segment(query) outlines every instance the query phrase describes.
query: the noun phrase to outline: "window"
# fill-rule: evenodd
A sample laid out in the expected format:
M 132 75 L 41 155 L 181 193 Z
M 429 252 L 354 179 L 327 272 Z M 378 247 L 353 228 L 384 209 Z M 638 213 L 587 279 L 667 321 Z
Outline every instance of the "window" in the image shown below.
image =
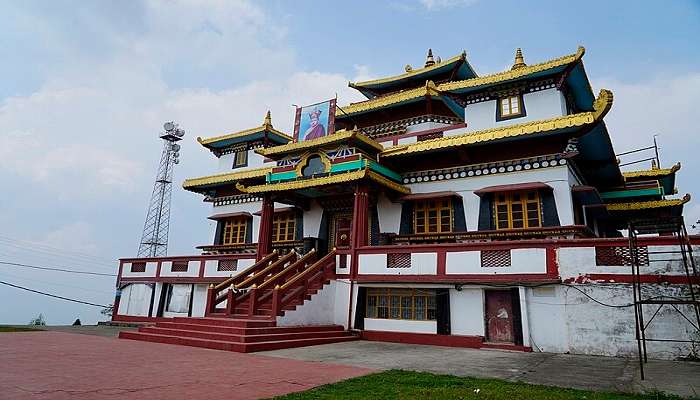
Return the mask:
M 295 240 L 296 217 L 293 212 L 286 212 L 284 213 L 278 213 L 273 216 L 272 238 L 273 242 L 286 242 Z
M 540 199 L 538 191 L 518 191 L 520 192 L 501 193 L 495 194 L 494 209 L 495 225 L 497 229 L 510 229 L 542 227 Z
M 226 220 L 224 226 L 224 230 L 222 243 L 226 245 L 227 244 L 240 244 L 245 243 L 247 223 L 248 222 L 247 218 L 241 217 Z
M 234 153 L 234 157 L 233 168 L 243 167 L 247 166 L 247 159 L 248 154 L 246 149 L 242 149 L 242 150 L 237 151 Z
M 187 272 L 188 270 L 189 263 L 186 261 L 173 261 L 171 267 L 171 272 Z
M 503 118 L 519 116 L 523 114 L 523 109 L 521 104 L 520 95 L 513 95 L 515 96 L 510 96 L 500 99 L 500 117 Z
M 145 272 L 146 270 L 146 262 L 135 262 L 131 264 L 131 271 L 132 273 L 139 272 Z
M 416 201 L 414 205 L 414 233 L 418 234 L 429 233 L 445 233 L 452 232 L 453 220 L 453 214 L 451 198 L 444 198 L 442 199 L 437 199 L 421 201 Z
M 405 289 L 383 288 L 369 288 L 367 292 L 367 307 L 366 318 L 391 319 L 416 320 L 436 320 L 436 302 L 434 290 L 428 289 Z
M 314 175 L 321 174 L 326 171 L 326 167 L 323 162 L 320 156 L 311 156 L 306 160 L 306 165 L 302 168 L 301 173 L 303 177 L 311 177 Z
M 239 260 L 219 260 L 218 262 L 217 271 L 221 272 L 225 272 L 236 271 L 237 269 L 237 261 Z

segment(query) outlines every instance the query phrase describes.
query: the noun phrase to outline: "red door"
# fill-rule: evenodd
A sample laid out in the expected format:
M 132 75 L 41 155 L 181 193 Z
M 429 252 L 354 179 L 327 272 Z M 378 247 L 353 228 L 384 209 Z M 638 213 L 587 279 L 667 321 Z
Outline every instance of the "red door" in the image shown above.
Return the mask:
M 352 220 L 352 216 L 338 216 L 335 221 L 335 247 L 342 249 L 343 248 L 350 248 L 350 243 Z
M 514 331 L 512 303 L 512 292 L 509 290 L 485 290 L 486 332 L 486 337 L 488 342 L 503 342 L 514 343 Z

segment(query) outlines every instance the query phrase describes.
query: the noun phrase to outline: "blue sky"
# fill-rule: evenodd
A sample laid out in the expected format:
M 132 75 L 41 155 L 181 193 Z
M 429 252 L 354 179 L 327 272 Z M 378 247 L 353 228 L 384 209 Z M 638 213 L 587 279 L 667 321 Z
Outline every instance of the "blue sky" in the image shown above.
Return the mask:
M 174 119 L 187 131 L 175 180 L 212 173 L 217 162 L 195 139 L 260 125 L 267 109 L 271 109 L 275 127 L 289 132 L 293 123 L 293 104 L 308 104 L 338 95 L 341 104 L 361 98 L 347 87 L 347 80 L 360 80 L 401 73 L 405 65 L 421 66 L 429 47 L 444 60 L 465 50 L 470 62 L 480 75 L 509 68 L 516 46 L 523 49 L 526 62 L 533 63 L 573 53 L 578 45 L 586 46 L 585 65 L 594 90 L 607 87 L 615 93 L 615 104 L 606 120 L 617 152 L 651 144 L 651 135 L 658 132 L 663 164 L 682 163 L 678 184 L 681 194 L 688 192 L 700 198 L 700 184 L 693 176 L 700 166 L 697 155 L 700 143 L 694 119 L 700 96 L 700 55 L 696 43 L 700 32 L 700 3 L 696 1 L 593 1 L 564 3 L 560 1 L 413 0 L 378 2 L 149 0 L 124 2 L 34 1 L 0 2 L 0 75 L 4 78 L 0 87 L 0 184 L 5 195 L 0 198 L 0 260 L 113 273 L 116 258 L 135 255 L 160 151 L 157 134 L 164 121 Z M 113 297 L 114 279 L 42 272 L 0 265 L 0 280 L 98 303 L 109 303 Z M 0 286 L 0 302 L 16 306 L 0 308 L 0 323 L 25 323 L 41 311 L 52 324 L 70 323 L 79 316 L 85 323 L 99 320 L 98 309 L 61 302 Z M 194 254 L 194 246 L 209 243 L 208 203 L 176 186 L 173 197 L 170 254 Z M 700 216 L 697 200 L 686 206 L 687 217 L 697 220 Z

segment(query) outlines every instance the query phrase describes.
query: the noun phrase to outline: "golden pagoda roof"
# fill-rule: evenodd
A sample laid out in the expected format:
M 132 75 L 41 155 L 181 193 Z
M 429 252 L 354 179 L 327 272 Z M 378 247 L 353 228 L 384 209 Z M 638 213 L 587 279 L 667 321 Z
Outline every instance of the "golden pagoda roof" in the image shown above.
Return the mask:
M 576 53 L 533 65 L 518 64 L 517 68 L 510 70 L 479 77 L 462 80 L 447 82 L 437 85 L 431 81 L 427 81 L 425 86 L 389 94 L 344 106 L 338 107 L 337 118 L 342 118 L 344 114 L 352 114 L 380 108 L 394 104 L 427 96 L 438 96 L 443 92 L 499 83 L 499 82 L 522 78 L 535 73 L 577 62 L 585 55 L 585 48 L 580 46 Z M 362 82 L 362 84 L 377 83 L 382 80 Z M 390 80 L 398 79 L 402 76 L 385 78 Z M 433 68 L 441 64 L 436 64 L 425 68 Z
M 366 168 L 355 171 L 321 177 L 305 179 L 279 183 L 245 186 L 239 183 L 236 184 L 236 188 L 243 193 L 255 194 L 260 193 L 305 189 L 340 183 L 356 181 L 365 178 L 367 178 L 393 190 L 403 194 L 411 193 L 410 189 L 383 176 Z
M 334 144 L 344 142 L 351 140 L 356 140 L 374 149 L 379 152 L 384 149 L 381 144 L 355 130 L 341 130 L 332 134 L 318 138 L 299 142 L 294 142 L 282 145 L 266 148 L 257 149 L 256 152 L 264 156 L 270 156 L 297 152 L 329 144 Z
M 439 149 L 479 143 L 508 138 L 515 137 L 567 128 L 576 127 L 595 123 L 601 120 L 611 108 L 614 95 L 608 90 L 602 89 L 594 103 L 594 111 L 584 112 L 545 120 L 541 120 L 465 133 L 460 135 L 439 138 L 408 144 L 390 147 L 381 153 L 381 157 L 390 157 Z
M 686 194 L 682 199 L 672 199 L 648 201 L 615 203 L 606 204 L 606 208 L 610 211 L 628 211 L 652 209 L 679 206 L 689 202 L 691 198 L 690 194 Z
M 335 114 L 339 117 L 341 117 L 346 114 L 352 114 L 378 108 L 384 107 L 389 105 L 427 96 L 436 96 L 440 94 L 438 88 L 433 81 L 427 81 L 425 85 L 417 88 L 402 91 L 378 97 L 368 100 L 350 104 L 338 109 L 340 112 Z
M 658 177 L 665 176 L 673 174 L 678 171 L 681 167 L 681 163 L 679 162 L 670 168 L 662 169 L 658 168 L 654 168 L 647 170 L 642 170 L 622 172 L 625 179 L 629 178 L 652 177 Z
M 446 91 L 481 86 L 524 77 L 531 74 L 566 65 L 579 61 L 585 53 L 585 47 L 579 46 L 576 53 L 550 60 L 545 62 L 529 65 L 519 65 L 518 68 L 470 79 L 448 82 L 442 84 L 437 87 L 441 91 Z
M 271 172 L 273 167 L 263 167 L 260 168 L 245 170 L 237 172 L 231 172 L 195 178 L 186 179 L 182 185 L 185 190 L 192 190 L 200 187 L 238 181 L 244 179 L 263 177 L 268 173 Z
M 284 141 L 289 142 L 293 140 L 292 137 L 284 133 L 273 128 L 271 118 L 270 111 L 267 112 L 262 125 L 241 131 L 204 139 L 200 137 L 197 138 L 197 141 L 204 146 L 223 141 L 247 136 L 248 135 L 264 131 L 277 136 Z
M 413 69 L 409 69 L 404 73 L 399 75 L 383 78 L 359 82 L 350 82 L 349 87 L 362 87 L 387 83 L 412 77 L 418 75 L 443 67 L 447 65 L 456 63 L 460 61 L 466 61 L 466 52 L 464 52 L 447 60 L 420 68 Z

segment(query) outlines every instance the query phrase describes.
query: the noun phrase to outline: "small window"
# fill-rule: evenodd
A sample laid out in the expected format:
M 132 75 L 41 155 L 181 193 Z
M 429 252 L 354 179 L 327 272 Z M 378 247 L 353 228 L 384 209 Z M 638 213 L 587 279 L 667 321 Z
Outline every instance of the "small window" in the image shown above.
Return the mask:
M 500 115 L 501 118 L 507 118 L 519 116 L 523 115 L 523 109 L 519 95 L 515 95 L 499 99 Z
M 323 162 L 320 156 L 312 156 L 307 159 L 306 165 L 302 168 L 301 173 L 303 177 L 311 177 L 311 176 L 324 173 L 326 171 L 326 167 Z
M 242 150 L 234 152 L 234 157 L 233 168 L 243 167 L 247 166 L 248 157 L 248 154 L 247 150 Z
M 132 273 L 141 272 L 141 273 L 146 271 L 146 262 L 135 262 L 131 264 L 131 271 Z
M 217 271 L 222 272 L 236 271 L 237 269 L 237 261 L 239 260 L 219 260 L 218 263 Z
M 413 320 L 436 320 L 436 298 L 435 291 L 430 289 L 414 289 L 378 288 L 369 288 L 367 292 L 367 303 L 366 318 L 392 319 Z
M 440 199 L 434 199 L 422 201 L 416 201 L 414 205 L 414 233 L 418 234 L 433 233 L 447 233 L 452 232 L 453 224 L 453 215 L 452 202 L 450 198 L 444 198 Z
M 517 191 L 519 192 L 499 193 L 495 194 L 494 209 L 495 226 L 497 230 L 506 229 L 517 229 L 538 227 L 542 227 L 541 209 L 539 191 Z
M 287 242 L 295 240 L 296 224 L 296 215 L 292 212 L 285 212 L 283 213 L 276 213 L 273 218 L 272 238 L 273 242 Z
M 239 217 L 226 220 L 224 226 L 223 238 L 222 243 L 226 245 L 229 244 L 241 244 L 245 243 L 247 225 L 248 219 L 243 217 Z
M 171 272 L 186 272 L 188 271 L 189 263 L 186 261 L 173 261 L 172 264 L 171 268 Z

